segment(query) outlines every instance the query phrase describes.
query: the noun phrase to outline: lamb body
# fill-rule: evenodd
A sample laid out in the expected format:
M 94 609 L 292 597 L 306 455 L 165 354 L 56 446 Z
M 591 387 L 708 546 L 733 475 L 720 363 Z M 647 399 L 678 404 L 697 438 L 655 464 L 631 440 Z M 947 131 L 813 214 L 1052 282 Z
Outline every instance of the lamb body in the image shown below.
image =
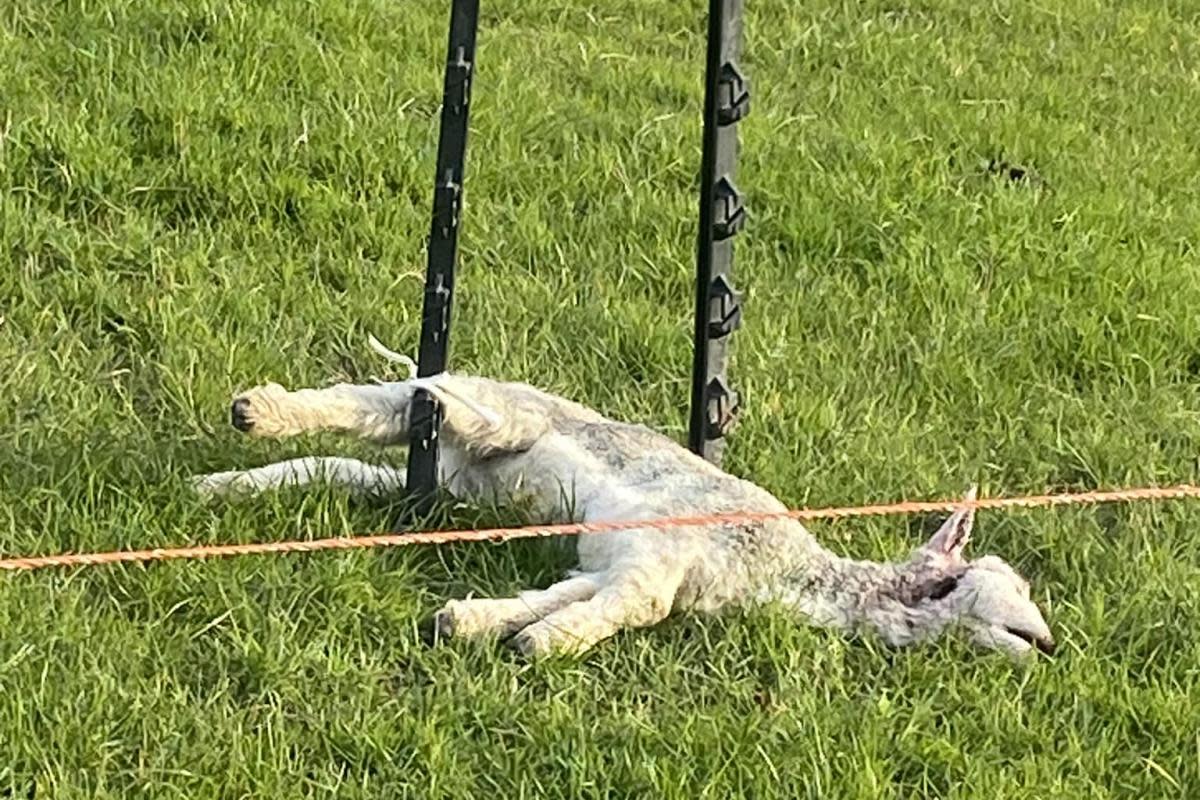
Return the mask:
M 1022 577 L 995 555 L 969 561 L 962 555 L 973 526 L 973 511 L 964 509 L 953 514 L 931 539 L 901 562 L 880 563 L 842 558 L 823 547 L 797 520 L 781 519 L 657 530 L 650 527 L 579 537 L 577 570 L 560 583 L 511 598 L 451 600 L 433 618 L 438 637 L 503 637 L 524 653 L 582 652 L 624 628 L 650 626 L 678 611 L 710 612 L 729 606 L 778 601 L 805 622 L 851 631 L 869 629 L 894 646 L 912 644 L 960 626 L 980 645 L 1022 656 L 1034 648 L 1052 652 L 1053 638 Z M 765 489 L 721 470 L 665 436 L 646 427 L 613 420 L 579 404 L 528 385 L 454 374 L 371 385 L 344 385 L 291 392 L 269 383 L 234 398 L 231 423 L 252 436 L 280 437 L 328 429 L 385 444 L 407 443 L 411 402 L 417 389 L 429 391 L 441 404 L 440 479 L 453 495 L 472 502 L 520 502 L 545 521 L 628 521 L 737 512 L 781 512 L 787 508 Z M 401 472 L 348 458 L 296 459 L 249 470 L 198 477 L 197 488 L 206 493 L 252 492 L 324 479 L 373 493 L 403 488 Z

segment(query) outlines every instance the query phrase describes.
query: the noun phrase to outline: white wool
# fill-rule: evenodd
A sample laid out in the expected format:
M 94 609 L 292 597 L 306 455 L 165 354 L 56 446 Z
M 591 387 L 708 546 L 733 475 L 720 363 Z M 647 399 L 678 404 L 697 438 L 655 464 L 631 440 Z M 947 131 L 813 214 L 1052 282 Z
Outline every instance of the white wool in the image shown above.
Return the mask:
M 585 650 L 623 628 L 653 625 L 675 611 L 706 611 L 761 602 L 779 603 L 807 623 L 849 630 L 869 630 L 893 645 L 908 645 L 962 627 L 976 643 L 1020 656 L 1036 645 L 1049 651 L 1053 638 L 1025 583 L 1006 563 L 992 556 L 972 562 L 962 556 L 973 527 L 973 513 L 964 509 L 952 515 L 930 541 L 899 562 L 883 563 L 845 559 L 823 548 L 799 522 L 788 519 L 659 530 L 648 528 L 579 537 L 578 567 L 562 582 L 505 599 L 469 599 L 448 602 L 434 617 L 438 635 L 460 637 L 504 636 L 526 654 Z M 610 420 L 582 405 L 522 384 L 445 373 L 395 382 L 290 391 L 270 383 L 235 397 L 234 423 L 251 435 L 277 438 L 327 429 L 386 444 L 407 444 L 410 406 L 415 390 L 429 391 L 442 406 L 440 477 L 448 490 L 467 501 L 522 501 L 548 521 L 621 521 L 735 512 L 784 511 L 786 506 L 762 488 L 724 472 L 668 438 L 646 428 Z M 205 494 L 252 493 L 324 479 L 361 491 L 392 491 L 404 487 L 399 471 L 342 458 L 312 458 L 199 477 L 195 486 Z M 371 349 L 415 373 L 413 361 L 388 349 L 371 336 Z

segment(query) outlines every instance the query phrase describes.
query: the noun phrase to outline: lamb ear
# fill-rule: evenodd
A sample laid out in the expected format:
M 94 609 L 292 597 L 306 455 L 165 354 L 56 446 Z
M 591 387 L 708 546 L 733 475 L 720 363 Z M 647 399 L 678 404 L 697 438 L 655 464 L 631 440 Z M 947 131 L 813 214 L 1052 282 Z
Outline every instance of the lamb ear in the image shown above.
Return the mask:
M 931 538 L 925 546 L 926 550 L 940 556 L 954 560 L 961 558 L 963 549 L 969 541 L 973 528 L 974 508 L 964 508 L 954 512 Z M 976 500 L 977 487 L 972 486 L 963 498 L 968 501 Z

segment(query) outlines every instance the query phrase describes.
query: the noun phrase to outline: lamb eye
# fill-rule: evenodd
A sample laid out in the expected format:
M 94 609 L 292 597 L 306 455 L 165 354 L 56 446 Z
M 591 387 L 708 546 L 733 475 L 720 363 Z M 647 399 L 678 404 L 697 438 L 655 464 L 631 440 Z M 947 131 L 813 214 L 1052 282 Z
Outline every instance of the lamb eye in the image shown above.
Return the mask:
M 944 598 L 956 588 L 958 584 L 958 577 L 949 577 L 941 580 L 934 584 L 929 592 L 928 597 L 933 600 L 939 600 Z

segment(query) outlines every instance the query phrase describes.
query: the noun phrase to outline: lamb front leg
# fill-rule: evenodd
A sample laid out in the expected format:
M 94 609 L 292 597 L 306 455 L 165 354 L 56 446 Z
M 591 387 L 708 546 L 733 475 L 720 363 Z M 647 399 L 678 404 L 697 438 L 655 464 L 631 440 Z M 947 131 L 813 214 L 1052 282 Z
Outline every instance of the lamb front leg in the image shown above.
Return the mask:
M 578 575 L 559 582 L 543 590 L 524 591 L 512 598 L 477 598 L 449 601 L 433 616 L 431 637 L 434 641 L 445 638 L 483 638 L 491 636 L 506 637 L 525 627 L 570 604 L 591 598 L 603 586 L 603 574 L 591 573 Z
M 590 598 L 567 605 L 520 630 L 511 640 L 511 644 L 523 655 L 537 657 L 553 654 L 580 654 L 624 628 L 647 627 L 658 623 L 670 614 L 684 572 L 676 564 L 660 563 L 617 575 Z

